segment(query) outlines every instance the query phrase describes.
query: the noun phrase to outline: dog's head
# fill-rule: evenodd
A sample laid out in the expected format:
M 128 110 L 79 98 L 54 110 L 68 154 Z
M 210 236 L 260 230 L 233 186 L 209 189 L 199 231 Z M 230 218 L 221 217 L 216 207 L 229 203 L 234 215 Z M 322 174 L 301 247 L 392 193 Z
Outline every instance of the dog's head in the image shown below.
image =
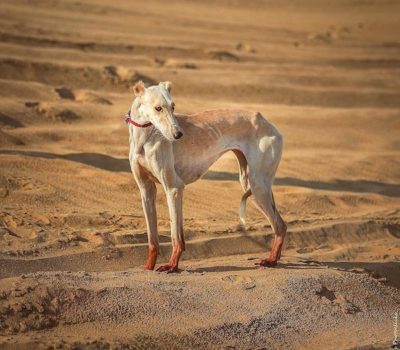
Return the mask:
M 171 89 L 172 85 L 171 82 L 161 82 L 157 85 L 146 88 L 143 82 L 139 81 L 134 85 L 133 90 L 136 97 L 137 106 L 137 110 L 140 116 L 149 121 L 158 129 L 165 138 L 171 141 L 177 140 L 183 136 L 182 132 L 174 115 L 175 104 L 174 103 L 171 94 Z

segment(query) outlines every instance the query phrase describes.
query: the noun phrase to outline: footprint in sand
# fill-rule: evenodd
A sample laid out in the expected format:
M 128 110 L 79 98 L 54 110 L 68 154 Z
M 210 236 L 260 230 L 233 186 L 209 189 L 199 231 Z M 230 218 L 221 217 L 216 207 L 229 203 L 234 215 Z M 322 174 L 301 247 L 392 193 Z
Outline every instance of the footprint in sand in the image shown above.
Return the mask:
M 250 277 L 246 276 L 233 275 L 229 275 L 222 278 L 223 281 L 231 283 L 235 285 L 237 285 L 244 289 L 252 289 L 256 287 L 256 283 L 254 279 Z
M 1 146 L 20 145 L 25 145 L 25 142 L 21 139 L 2 130 L 0 130 L 0 144 Z
M 240 42 L 238 42 L 235 47 L 237 51 L 241 51 L 249 53 L 256 53 L 256 51 L 251 45 Z
M 17 128 L 24 127 L 24 124 L 20 122 L 20 121 L 1 112 L 0 113 L 0 125 L 1 127 L 10 128 Z
M 60 98 L 64 99 L 75 100 L 75 95 L 73 91 L 65 87 L 59 87 L 61 88 L 56 88 L 54 89 L 57 94 L 58 94 Z
M 121 66 L 116 66 L 111 65 L 103 67 L 103 74 L 104 78 L 114 84 L 124 84 L 128 87 L 136 81 L 141 80 L 147 85 L 156 85 L 157 81 L 148 76 L 132 70 Z
M 341 311 L 347 314 L 353 314 L 361 311 L 361 309 L 343 296 L 341 294 L 329 289 L 325 286 L 321 286 L 320 290 L 316 291 L 316 293 L 321 299 L 323 303 L 329 304 L 333 306 L 340 307 Z
M 168 59 L 170 60 L 165 61 L 163 65 L 167 66 L 166 67 L 172 68 L 191 69 L 198 69 L 198 66 L 193 63 L 187 62 L 181 62 L 177 60 L 173 59 Z
M 302 254 L 312 253 L 314 250 L 314 248 L 310 247 L 303 247 L 305 248 L 300 248 L 296 250 L 297 253 Z
M 52 105 L 47 102 L 42 102 L 26 101 L 25 106 L 32 109 L 38 116 L 43 117 L 49 120 L 62 121 L 60 122 L 69 123 L 81 119 L 81 116 L 75 112 L 69 109 L 60 109 Z
M 7 227 L 11 229 L 15 229 L 17 228 L 17 224 L 12 216 L 6 213 L 6 214 L 3 215 L 2 220 L 3 224 Z
M 74 92 L 75 96 L 75 100 L 78 102 L 86 102 L 99 104 L 108 105 L 112 105 L 112 102 L 105 98 L 88 91 L 76 91 Z
M 238 56 L 228 51 L 209 51 L 205 53 L 207 53 L 211 59 L 222 61 L 228 61 L 235 62 L 239 62 L 240 60 Z
M 85 102 L 101 104 L 108 105 L 112 105 L 112 104 L 109 100 L 91 92 L 82 90 L 72 90 L 68 88 L 64 87 L 59 87 L 61 88 L 56 88 L 54 89 L 55 91 L 61 99 L 66 99 L 78 102 Z

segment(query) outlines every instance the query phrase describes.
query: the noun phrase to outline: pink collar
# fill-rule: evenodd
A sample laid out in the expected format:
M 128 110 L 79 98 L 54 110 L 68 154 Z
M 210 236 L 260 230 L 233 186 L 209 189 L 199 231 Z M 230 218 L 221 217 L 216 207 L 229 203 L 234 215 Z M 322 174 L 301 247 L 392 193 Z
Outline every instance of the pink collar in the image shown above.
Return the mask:
M 130 109 L 125 116 L 125 122 L 133 125 L 140 128 L 145 128 L 153 125 L 151 124 L 153 123 L 149 122 L 144 124 L 140 124 L 136 122 L 132 119 L 130 113 L 131 115 Z

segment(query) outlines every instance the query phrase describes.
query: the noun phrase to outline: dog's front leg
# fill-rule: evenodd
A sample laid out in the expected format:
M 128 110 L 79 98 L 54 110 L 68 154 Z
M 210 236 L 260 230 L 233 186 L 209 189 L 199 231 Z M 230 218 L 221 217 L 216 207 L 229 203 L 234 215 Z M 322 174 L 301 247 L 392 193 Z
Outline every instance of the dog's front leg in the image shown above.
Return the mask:
M 173 250 L 168 264 L 163 265 L 158 268 L 157 271 L 161 272 L 165 271 L 169 273 L 178 271 L 178 266 L 180 257 L 182 253 L 185 249 L 185 243 L 183 233 L 183 211 L 182 209 L 183 193 L 184 186 L 182 182 L 178 182 L 178 183 L 171 187 L 167 186 L 165 188 L 170 217 L 171 232 L 172 244 Z
M 148 255 L 146 263 L 145 268 L 149 270 L 153 270 L 155 266 L 159 249 L 159 244 L 157 224 L 156 203 L 155 205 L 156 195 L 156 186 L 154 182 L 150 180 L 144 181 L 138 181 L 139 187 L 141 194 L 142 205 L 144 211 L 147 228 L 148 236 Z

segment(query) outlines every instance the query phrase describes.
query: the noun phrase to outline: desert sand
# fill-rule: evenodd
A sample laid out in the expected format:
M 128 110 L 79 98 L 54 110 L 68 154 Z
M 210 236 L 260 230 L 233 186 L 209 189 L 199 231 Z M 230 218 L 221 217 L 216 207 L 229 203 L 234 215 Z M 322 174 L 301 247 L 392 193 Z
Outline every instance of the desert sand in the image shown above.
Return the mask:
M 392 316 L 400 307 L 400 199 L 400 1 L 363 0 L 320 1 L 316 0 L 122 1 L 88 0 L 81 1 L 23 0 L 1 0 L 0 13 L 0 349 L 289 349 L 389 349 L 392 338 Z M 187 187 L 184 198 L 184 221 L 187 246 L 177 275 L 144 271 L 147 235 L 138 191 L 130 171 L 128 160 L 128 130 L 122 118 L 134 98 L 130 87 L 139 79 L 149 85 L 167 80 L 173 81 L 172 92 L 178 113 L 191 113 L 218 108 L 240 108 L 260 112 L 284 134 L 285 149 L 274 187 L 276 203 L 289 228 L 281 262 L 274 269 L 258 268 L 253 264 L 267 255 L 273 235 L 267 220 L 249 202 L 246 227 L 238 226 L 238 208 L 242 192 L 235 157 L 227 152 L 201 180 Z M 158 264 L 167 260 L 170 252 L 169 218 L 164 194 L 159 187 L 157 205 L 162 246 Z

